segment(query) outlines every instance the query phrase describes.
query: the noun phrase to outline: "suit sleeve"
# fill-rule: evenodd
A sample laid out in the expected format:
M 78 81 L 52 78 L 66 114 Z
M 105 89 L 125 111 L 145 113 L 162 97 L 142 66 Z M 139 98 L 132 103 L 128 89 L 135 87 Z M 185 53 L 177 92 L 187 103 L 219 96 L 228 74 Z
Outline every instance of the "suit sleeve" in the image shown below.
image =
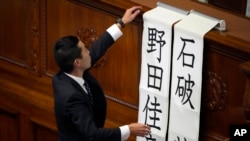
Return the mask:
M 92 46 L 89 50 L 90 50 L 90 54 L 92 62 L 91 61 L 91 65 L 95 64 L 98 59 L 100 59 L 100 57 L 104 55 L 104 54 L 111 45 L 119 38 L 123 35 L 123 34 L 119 28 L 115 24 L 111 26 L 110 26 L 101 36 Z
M 94 42 L 91 48 L 89 49 L 91 58 L 91 65 L 94 65 L 98 60 L 99 59 L 102 57 L 107 50 L 114 42 L 114 40 L 110 34 L 106 31 L 106 32 L 102 34 L 102 35 L 98 40 Z
M 91 106 L 92 106 L 89 102 L 89 101 L 83 99 L 81 96 L 76 94 L 70 98 L 67 104 L 67 109 L 65 113 L 65 114 L 72 122 L 76 127 L 83 137 L 85 139 L 91 141 L 117 141 L 121 140 L 121 132 L 119 128 L 98 128 L 96 127 L 93 119 L 94 119 L 92 113 L 94 113 L 90 110 L 92 110 Z

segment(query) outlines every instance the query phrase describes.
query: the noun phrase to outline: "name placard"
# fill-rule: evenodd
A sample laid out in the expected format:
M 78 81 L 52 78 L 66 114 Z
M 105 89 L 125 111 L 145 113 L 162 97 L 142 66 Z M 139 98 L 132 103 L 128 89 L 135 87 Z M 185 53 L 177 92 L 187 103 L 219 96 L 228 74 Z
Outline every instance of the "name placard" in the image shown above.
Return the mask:
M 199 135 L 200 109 L 202 80 L 203 46 L 204 46 L 203 39 L 204 35 L 213 28 L 224 29 L 225 26 L 217 26 L 221 24 L 218 19 L 210 18 L 194 11 L 189 12 L 167 5 L 160 3 L 159 2 L 157 7 L 147 12 L 143 15 L 144 25 L 142 43 L 141 75 L 139 89 L 139 103 L 138 122 L 146 124 L 151 127 L 151 134 L 144 137 L 137 137 L 137 141 L 163 141 L 167 140 L 176 141 L 198 141 Z

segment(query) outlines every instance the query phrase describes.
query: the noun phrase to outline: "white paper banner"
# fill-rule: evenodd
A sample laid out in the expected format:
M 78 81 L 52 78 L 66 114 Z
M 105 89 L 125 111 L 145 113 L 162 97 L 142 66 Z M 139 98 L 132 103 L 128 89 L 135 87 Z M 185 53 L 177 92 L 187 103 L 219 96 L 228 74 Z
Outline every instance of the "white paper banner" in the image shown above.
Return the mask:
M 211 19 L 196 13 L 191 13 L 175 25 L 174 30 L 173 60 L 172 73 L 171 97 L 170 106 L 170 110 L 168 141 L 198 141 L 199 137 L 200 108 L 201 99 L 202 77 L 203 53 L 203 49 L 204 43 L 203 36 L 214 27 L 215 27 L 218 22 L 217 20 Z
M 147 12 L 143 15 L 144 25 L 143 35 L 142 42 L 142 51 L 141 76 L 139 90 L 139 105 L 138 122 L 148 124 L 151 128 L 151 134 L 145 137 L 137 137 L 137 141 L 146 141 L 150 140 L 165 141 L 167 132 L 169 107 L 170 67 L 172 39 L 172 25 L 176 22 L 183 18 L 185 14 L 174 11 L 169 8 L 168 9 L 161 6 L 159 6 Z

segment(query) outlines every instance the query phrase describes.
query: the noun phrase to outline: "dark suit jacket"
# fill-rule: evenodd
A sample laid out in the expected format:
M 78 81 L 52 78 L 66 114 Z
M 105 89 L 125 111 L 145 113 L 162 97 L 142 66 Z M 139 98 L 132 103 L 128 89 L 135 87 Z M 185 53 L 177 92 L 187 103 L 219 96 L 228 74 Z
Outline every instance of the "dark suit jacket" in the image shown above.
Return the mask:
M 93 105 L 85 92 L 78 83 L 61 71 L 60 71 L 53 77 L 54 103 L 54 107 L 59 135 L 59 141 L 121 141 L 121 133 L 119 128 L 103 128 L 106 116 L 106 100 L 103 92 L 100 86 L 96 80 L 86 70 L 83 75 L 84 80 L 88 82 L 90 88 L 93 95 Z M 114 42 L 113 38 L 111 36 L 108 32 L 105 32 L 98 41 L 96 41 L 90 49 L 91 61 L 92 66 L 105 52 Z

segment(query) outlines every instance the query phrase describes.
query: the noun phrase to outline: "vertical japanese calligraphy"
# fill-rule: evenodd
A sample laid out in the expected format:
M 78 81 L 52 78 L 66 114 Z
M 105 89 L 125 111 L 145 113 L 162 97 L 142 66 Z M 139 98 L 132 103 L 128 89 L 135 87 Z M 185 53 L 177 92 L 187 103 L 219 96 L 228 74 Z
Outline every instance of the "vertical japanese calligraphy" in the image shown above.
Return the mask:
M 218 21 L 194 13 L 190 13 L 189 15 L 184 18 L 174 26 L 173 54 L 172 63 L 173 64 L 172 68 L 171 89 L 171 95 L 169 115 L 168 141 L 199 141 L 199 133 L 200 111 L 201 94 L 202 80 L 203 46 L 203 36 L 210 30 L 215 27 Z
M 164 39 L 163 41 L 163 35 L 164 37 L 165 33 L 164 31 L 159 31 L 155 28 L 148 28 L 148 41 L 149 41 L 148 45 L 149 49 L 148 48 L 147 52 L 150 53 L 158 50 L 154 47 L 158 47 L 155 45 L 157 44 L 159 45 L 158 49 L 159 57 L 158 55 L 157 59 L 160 64 L 161 60 L 161 52 L 162 48 L 166 43 Z
M 152 128 L 154 128 L 158 130 L 161 130 L 160 124 L 156 125 L 156 122 L 159 122 L 160 120 L 159 116 L 156 115 L 162 114 L 162 110 L 160 109 L 160 105 L 161 106 L 159 102 L 157 102 L 157 97 L 155 97 L 155 95 L 153 100 L 150 100 L 150 96 L 149 94 L 145 105 L 145 106 L 143 110 L 144 113 L 145 111 L 145 122 L 143 122 Z M 149 112 L 152 112 L 151 116 L 149 116 Z M 151 122 L 153 123 L 150 123 Z
M 220 21 L 218 19 L 212 18 L 203 15 L 194 11 L 186 12 L 171 6 L 158 3 L 157 7 L 147 12 L 143 15 L 144 25 L 142 43 L 142 53 L 141 74 L 139 90 L 139 105 L 138 122 L 146 124 L 151 127 L 151 134 L 144 137 L 137 137 L 137 141 L 198 141 L 199 137 L 200 108 L 202 80 L 203 46 L 203 37 L 208 31 L 217 26 Z
M 179 13 L 172 10 L 171 11 L 171 7 L 165 8 L 158 5 L 157 7 L 147 12 L 143 16 L 144 22 L 144 26 L 142 42 L 142 55 L 141 72 L 141 76 L 139 90 L 139 105 L 138 122 L 146 124 L 151 127 L 151 134 L 147 136 L 143 137 L 137 137 L 137 141 L 165 141 L 168 126 L 169 100 L 170 75 L 172 38 L 172 25 L 176 22 L 183 18 L 187 13 Z

